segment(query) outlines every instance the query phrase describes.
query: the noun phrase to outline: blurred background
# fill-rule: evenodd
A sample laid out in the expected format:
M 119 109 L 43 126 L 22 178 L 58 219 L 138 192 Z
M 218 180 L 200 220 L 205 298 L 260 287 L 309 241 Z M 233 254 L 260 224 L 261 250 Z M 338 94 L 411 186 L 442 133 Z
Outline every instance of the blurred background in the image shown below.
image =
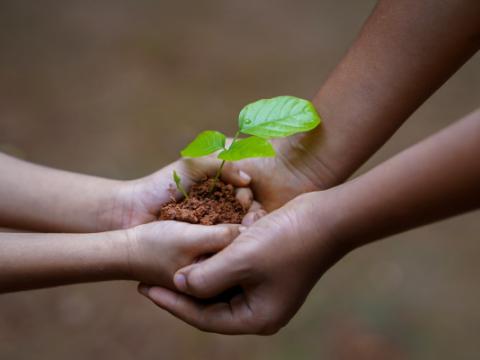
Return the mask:
M 287 94 L 311 98 L 335 64 L 339 61 L 374 6 L 374 1 L 335 0 L 151 1 L 144 0 L 64 1 L 5 1 L 0 1 L 0 150 L 45 165 L 112 178 L 127 179 L 143 176 L 176 159 L 181 148 L 200 130 L 215 129 L 233 134 L 238 112 L 243 105 L 258 98 Z M 81 285 L 0 296 L 0 359 L 156 359 L 476 359 L 480 351 L 480 289 L 479 284 L 480 218 L 477 212 L 412 231 L 354 251 L 324 276 L 299 313 L 284 330 L 272 337 L 230 337 L 201 333 L 166 314 L 136 294 L 134 283 L 123 282 Z M 369 168 L 469 112 L 480 104 L 480 59 L 477 55 L 438 91 L 361 171 Z

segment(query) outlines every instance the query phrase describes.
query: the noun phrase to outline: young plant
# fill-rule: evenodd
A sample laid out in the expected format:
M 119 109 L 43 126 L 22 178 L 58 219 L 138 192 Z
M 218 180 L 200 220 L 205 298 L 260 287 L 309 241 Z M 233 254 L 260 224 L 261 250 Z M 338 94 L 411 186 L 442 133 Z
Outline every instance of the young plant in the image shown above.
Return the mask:
M 306 100 L 291 96 L 281 96 L 269 99 L 261 99 L 246 106 L 240 111 L 238 122 L 239 127 L 230 145 L 226 148 L 226 136 L 218 131 L 207 130 L 202 132 L 188 145 L 181 152 L 182 157 L 201 157 L 209 155 L 217 151 L 221 150 L 217 156 L 222 161 L 214 179 L 211 189 L 213 189 L 220 176 L 226 161 L 236 161 L 248 158 L 261 157 L 273 157 L 276 153 L 268 139 L 286 137 L 297 133 L 309 131 L 318 126 L 321 120 L 312 103 Z M 180 181 L 175 181 L 180 191 L 185 194 L 181 187 Z M 251 135 L 245 138 L 239 138 L 240 134 Z
M 184 196 L 187 199 L 189 199 L 189 197 L 187 193 L 181 183 L 181 179 L 180 177 L 174 169 L 173 174 L 173 178 L 177 188 Z

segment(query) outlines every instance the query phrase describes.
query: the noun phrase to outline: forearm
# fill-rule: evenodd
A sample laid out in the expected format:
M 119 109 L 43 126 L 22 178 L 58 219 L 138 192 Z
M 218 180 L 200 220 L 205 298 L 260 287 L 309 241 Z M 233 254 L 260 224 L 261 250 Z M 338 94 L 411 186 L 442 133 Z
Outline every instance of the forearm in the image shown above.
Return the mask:
M 345 56 L 328 78 L 313 101 L 324 122 L 320 127 L 306 135 L 293 138 L 286 147 L 294 149 L 288 154 L 290 162 L 301 167 L 320 188 L 327 188 L 345 180 L 369 158 L 376 150 L 380 148 L 410 115 L 468 59 L 477 51 L 480 45 L 480 2 L 476 0 L 464 1 L 450 0 L 439 2 L 435 0 L 418 1 L 414 0 L 380 0 L 358 37 Z
M 129 278 L 128 271 L 128 257 L 126 250 L 126 241 L 128 241 L 124 232 L 117 231 L 94 234 L 24 234 L 0 233 L 0 293 L 84 282 L 124 279 Z
M 331 190 L 335 206 L 332 210 L 334 227 L 339 239 L 350 242 L 353 247 L 419 226 L 480 207 L 480 161 L 478 155 L 480 151 L 480 110 L 439 133 L 412 147 L 360 177 Z
M 106 216 L 114 216 L 114 193 L 117 189 L 119 182 L 111 180 L 53 169 L 33 164 L 10 157 L 0 153 L 0 225 L 6 227 L 45 231 L 86 232 L 94 232 L 115 228 L 114 224 L 108 225 L 110 221 Z

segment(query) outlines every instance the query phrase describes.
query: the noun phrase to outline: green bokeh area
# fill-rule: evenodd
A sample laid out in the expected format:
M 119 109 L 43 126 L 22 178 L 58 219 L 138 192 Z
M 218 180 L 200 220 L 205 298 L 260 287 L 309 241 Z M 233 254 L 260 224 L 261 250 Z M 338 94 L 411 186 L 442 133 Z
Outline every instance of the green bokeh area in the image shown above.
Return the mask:
M 310 99 L 349 46 L 374 5 L 374 1 L 302 1 L 148 1 L 144 0 L 64 1 L 0 1 L 0 149 L 31 161 L 75 171 L 122 179 L 141 177 L 176 159 L 181 149 L 205 128 L 232 135 L 236 132 L 238 111 L 253 100 L 287 94 Z M 480 317 L 479 214 L 474 213 L 400 235 L 350 253 L 321 279 L 297 316 L 277 335 L 270 337 L 239 336 L 231 337 L 202 333 L 174 319 L 136 294 L 134 283 L 122 282 L 80 285 L 0 296 L 0 359 L 210 359 L 476 359 L 480 353 Z M 480 90 L 480 61 L 477 55 L 416 112 L 389 143 L 361 169 L 361 173 L 477 107 Z

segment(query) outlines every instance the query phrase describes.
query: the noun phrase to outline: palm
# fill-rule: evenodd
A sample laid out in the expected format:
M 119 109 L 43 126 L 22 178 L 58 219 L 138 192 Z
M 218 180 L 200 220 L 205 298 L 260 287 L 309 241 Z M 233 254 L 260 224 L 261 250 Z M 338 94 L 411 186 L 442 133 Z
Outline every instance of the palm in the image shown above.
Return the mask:
M 162 206 L 166 203 L 171 200 L 172 196 L 178 199 L 182 196 L 176 189 L 172 177 L 174 169 L 182 179 L 182 184 L 187 190 L 192 184 L 205 178 L 214 176 L 220 165 L 220 161 L 212 157 L 202 159 L 181 159 L 144 178 L 127 182 L 120 190 L 114 205 L 116 207 L 119 218 L 118 221 L 120 225 L 115 228 L 127 228 L 155 221 Z M 238 171 L 229 170 L 225 169 L 222 177 L 228 182 L 238 187 L 243 187 L 249 184 L 238 175 Z M 251 191 L 244 189 L 250 193 L 250 200 L 242 202 L 240 196 L 239 199 L 246 208 L 250 207 L 251 203 Z

